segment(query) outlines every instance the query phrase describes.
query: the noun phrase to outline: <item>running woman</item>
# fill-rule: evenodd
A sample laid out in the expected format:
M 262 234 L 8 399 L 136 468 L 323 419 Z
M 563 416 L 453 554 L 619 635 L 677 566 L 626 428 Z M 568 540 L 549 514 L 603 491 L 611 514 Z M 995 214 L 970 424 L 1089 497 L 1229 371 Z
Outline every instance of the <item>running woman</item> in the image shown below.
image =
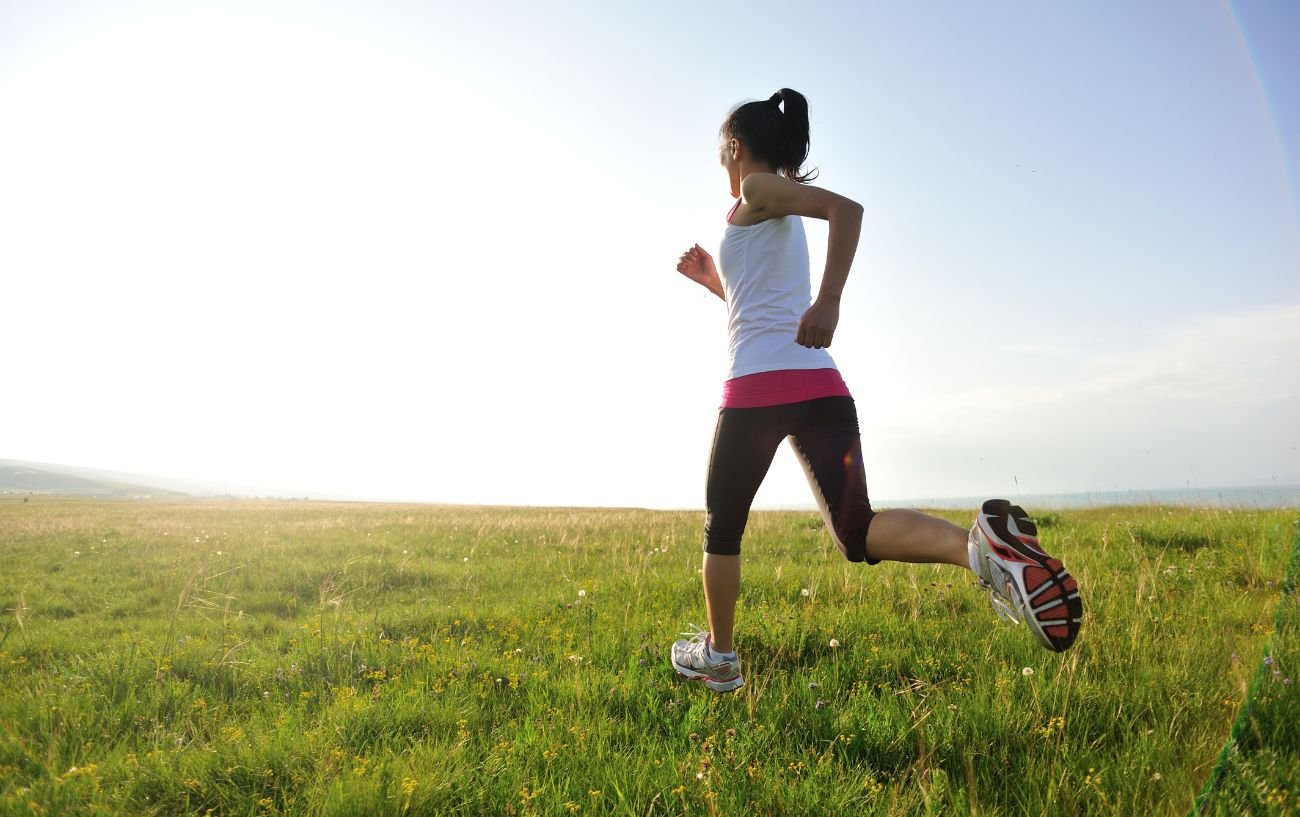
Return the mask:
M 696 243 L 681 256 L 676 270 L 722 299 L 728 309 L 730 366 L 714 436 L 707 477 L 705 539 L 702 576 L 709 627 L 673 644 L 671 661 L 678 673 L 723 693 L 744 684 L 733 636 L 740 579 L 740 546 L 752 502 L 781 440 L 788 438 L 803 467 L 828 530 L 844 556 L 851 562 L 945 563 L 972 570 L 991 595 L 994 608 L 1011 622 L 1023 621 L 1046 648 L 1062 652 L 1075 641 L 1083 609 L 1075 579 L 1039 546 L 1035 525 L 1021 508 L 1001 499 L 985 501 L 970 532 L 943 520 L 904 508 L 874 512 L 868 498 L 855 404 L 828 351 L 839 320 L 841 296 L 859 240 L 863 208 L 853 200 L 807 184 L 816 173 L 803 171 L 810 144 L 807 100 L 794 90 L 782 89 L 765 101 L 748 102 L 734 109 L 721 127 L 720 160 L 736 202 L 729 212 L 717 262 Z M 829 222 L 825 270 L 816 300 L 812 299 L 808 250 L 801 216 Z

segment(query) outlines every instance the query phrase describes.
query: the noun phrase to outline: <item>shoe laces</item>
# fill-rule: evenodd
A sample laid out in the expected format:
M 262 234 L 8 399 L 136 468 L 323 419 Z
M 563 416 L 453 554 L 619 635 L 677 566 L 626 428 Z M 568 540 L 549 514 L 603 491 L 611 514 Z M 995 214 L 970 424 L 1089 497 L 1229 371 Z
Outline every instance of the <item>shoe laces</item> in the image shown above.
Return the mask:
M 686 660 L 698 669 L 709 669 L 714 665 L 709 659 L 710 632 L 698 627 L 692 623 L 688 625 L 693 629 L 689 632 L 680 632 L 679 634 L 687 637 L 688 642 L 682 649 L 685 656 L 689 656 Z
M 696 643 L 707 643 L 710 633 L 709 631 L 700 628 L 692 622 L 688 624 L 692 631 L 687 631 L 679 632 L 679 635 L 687 636 L 689 641 Z

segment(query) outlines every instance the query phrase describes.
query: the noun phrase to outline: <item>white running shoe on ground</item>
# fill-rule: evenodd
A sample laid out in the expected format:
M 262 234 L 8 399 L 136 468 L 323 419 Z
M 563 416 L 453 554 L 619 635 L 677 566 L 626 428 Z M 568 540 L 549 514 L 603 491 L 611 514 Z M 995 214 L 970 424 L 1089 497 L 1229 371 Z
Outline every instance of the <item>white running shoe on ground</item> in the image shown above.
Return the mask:
M 981 586 L 990 590 L 992 603 L 999 615 L 1014 623 L 1024 622 L 1044 646 L 1055 651 L 1065 651 L 1076 639 L 1081 624 L 1082 606 L 1077 581 L 1067 573 L 1060 561 L 1047 555 L 1040 547 L 1035 526 L 1023 509 L 1003 499 L 992 499 L 985 502 L 969 534 L 968 545 L 971 567 L 976 570 Z
M 734 653 L 718 661 L 710 660 L 711 634 L 694 627 L 694 633 L 681 633 L 691 638 L 677 640 L 672 646 L 671 661 L 675 670 L 687 679 L 702 681 L 709 688 L 718 692 L 727 692 L 743 686 L 744 681 L 740 671 L 740 660 Z

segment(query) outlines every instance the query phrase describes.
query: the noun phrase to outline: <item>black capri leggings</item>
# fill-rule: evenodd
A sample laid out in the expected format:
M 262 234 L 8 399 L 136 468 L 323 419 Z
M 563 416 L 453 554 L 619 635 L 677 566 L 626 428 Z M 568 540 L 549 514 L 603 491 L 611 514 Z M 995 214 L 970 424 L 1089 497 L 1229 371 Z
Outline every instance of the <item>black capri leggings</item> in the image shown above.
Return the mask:
M 790 436 L 794 452 L 802 464 L 827 528 L 848 561 L 878 563 L 866 553 L 867 530 L 874 515 L 868 498 L 855 403 L 850 397 L 829 397 L 796 403 L 756 408 L 721 408 L 719 414 L 709 465 L 706 495 L 705 551 L 712 554 L 737 555 L 753 499 L 768 470 L 780 441 Z

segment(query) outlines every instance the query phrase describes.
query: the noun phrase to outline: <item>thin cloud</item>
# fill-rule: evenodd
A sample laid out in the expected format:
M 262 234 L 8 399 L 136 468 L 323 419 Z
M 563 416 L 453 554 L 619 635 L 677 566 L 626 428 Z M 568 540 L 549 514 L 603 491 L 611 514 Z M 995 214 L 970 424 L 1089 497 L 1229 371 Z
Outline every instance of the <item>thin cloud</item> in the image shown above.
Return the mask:
M 1222 405 L 1249 405 L 1293 399 L 1300 395 L 1300 304 L 1267 307 L 1245 313 L 1212 316 L 1175 328 L 1150 346 L 1128 354 L 1109 354 L 1090 361 L 1089 368 L 1094 374 L 1065 396 L 1087 397 L 1105 394 L 1125 402 L 1154 400 L 1207 401 Z
M 1019 426 L 1031 418 L 1099 417 L 1120 410 L 1130 422 L 1142 422 L 1143 410 L 1162 415 L 1176 410 L 1202 413 L 1212 406 L 1226 409 L 1267 405 L 1300 399 L 1300 304 L 1287 304 L 1227 315 L 1206 316 L 1182 323 L 1156 336 L 1147 346 L 1122 353 L 1107 353 L 1086 359 L 1080 369 L 1084 374 L 1071 380 L 1053 382 L 1051 371 L 1041 371 L 1039 383 L 1031 375 L 1022 382 L 1000 383 L 953 393 L 930 413 L 912 414 L 904 426 L 931 434 L 937 426 L 964 433 L 1007 424 Z M 1039 353 L 1022 351 L 1025 356 Z

